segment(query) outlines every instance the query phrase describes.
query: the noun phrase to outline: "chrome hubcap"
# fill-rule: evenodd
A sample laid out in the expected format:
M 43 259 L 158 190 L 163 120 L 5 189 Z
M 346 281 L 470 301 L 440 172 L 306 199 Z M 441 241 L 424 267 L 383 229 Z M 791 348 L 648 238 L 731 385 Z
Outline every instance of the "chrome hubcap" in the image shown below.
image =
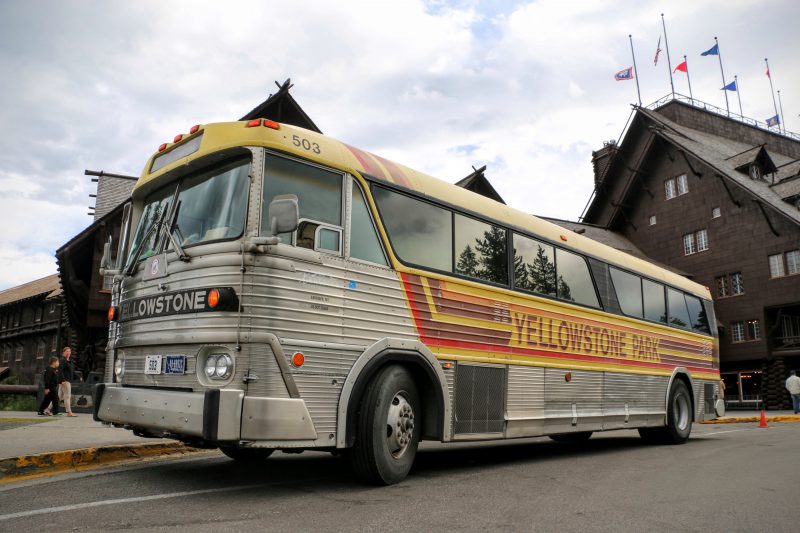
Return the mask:
M 687 398 L 684 394 L 679 394 L 674 399 L 673 406 L 673 410 L 675 418 L 675 422 L 678 429 L 682 431 L 688 427 L 690 415 L 689 412 L 689 403 Z
M 388 448 L 394 458 L 399 458 L 407 451 L 412 441 L 414 425 L 414 415 L 413 410 L 405 395 L 402 391 L 396 394 L 392 400 L 388 412 L 386 437 Z

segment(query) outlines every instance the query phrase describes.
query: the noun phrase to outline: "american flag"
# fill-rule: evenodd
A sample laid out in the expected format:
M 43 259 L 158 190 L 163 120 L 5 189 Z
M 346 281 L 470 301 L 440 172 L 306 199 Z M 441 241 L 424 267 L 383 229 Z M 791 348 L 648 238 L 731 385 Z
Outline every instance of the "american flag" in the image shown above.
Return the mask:
M 657 49 L 655 55 L 654 62 L 654 66 L 657 66 L 657 64 L 659 57 L 660 52 L 662 51 L 660 47 L 661 37 L 660 35 L 657 46 Z

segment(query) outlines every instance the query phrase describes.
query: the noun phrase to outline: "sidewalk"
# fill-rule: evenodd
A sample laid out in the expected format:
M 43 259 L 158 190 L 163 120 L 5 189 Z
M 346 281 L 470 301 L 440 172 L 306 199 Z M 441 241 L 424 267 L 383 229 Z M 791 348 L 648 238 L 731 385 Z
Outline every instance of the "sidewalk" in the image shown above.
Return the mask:
M 760 423 L 761 410 L 730 410 L 722 417 L 701 423 L 706 424 L 743 423 Z M 766 410 L 765 415 L 767 423 L 780 422 L 800 422 L 800 415 L 795 415 L 792 410 Z
M 107 426 L 93 420 L 92 414 L 77 413 L 76 417 L 59 416 L 39 417 L 33 412 L 0 411 L 0 483 L 21 478 L 38 476 L 57 471 L 71 470 L 86 465 L 132 458 L 192 452 L 194 448 L 188 448 L 178 441 L 167 439 L 147 439 L 135 436 L 131 431 Z

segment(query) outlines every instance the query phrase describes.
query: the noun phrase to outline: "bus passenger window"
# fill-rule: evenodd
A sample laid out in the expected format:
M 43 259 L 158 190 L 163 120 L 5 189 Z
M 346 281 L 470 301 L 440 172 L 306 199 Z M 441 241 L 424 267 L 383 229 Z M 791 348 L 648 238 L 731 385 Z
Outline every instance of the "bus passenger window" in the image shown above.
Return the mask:
M 323 225 L 341 229 L 342 225 L 342 204 L 343 178 L 341 174 L 273 155 L 268 153 L 265 158 L 264 181 L 262 201 L 261 235 L 267 235 L 269 231 L 268 207 L 276 195 L 293 194 L 298 197 L 300 221 L 297 232 L 297 246 L 317 249 L 333 250 L 315 242 L 318 226 Z M 291 235 L 282 233 L 280 241 L 291 244 Z
M 613 283 L 620 306 L 624 314 L 630 316 L 639 317 L 643 317 L 642 298 L 642 286 L 640 277 L 612 267 L 610 270 Z
M 710 333 L 709 322 L 702 304 L 699 298 L 689 295 L 685 295 L 687 305 L 689 313 L 691 327 L 694 329 L 702 332 L 708 334 Z
M 683 292 L 668 288 L 668 298 L 669 320 L 670 324 L 684 328 L 691 328 L 691 322 Z
M 387 265 L 386 259 L 361 189 L 354 180 L 352 188 L 352 207 L 351 216 L 350 257 L 383 265 Z
M 446 209 L 373 185 L 372 193 L 378 207 L 383 224 L 388 234 L 392 246 L 400 259 L 409 263 L 452 273 L 453 264 L 452 243 L 452 213 Z
M 644 317 L 649 320 L 666 324 L 667 320 L 665 299 L 664 286 L 643 278 L 644 308 Z
M 462 275 L 504 285 L 508 285 L 508 263 L 506 230 L 456 213 L 455 218 L 455 249 L 456 259 L 455 272 Z
M 598 299 L 587 263 L 582 256 L 556 248 L 556 270 L 558 278 L 557 287 L 557 297 L 593 307 L 599 307 Z
M 556 283 L 555 254 L 554 247 L 524 236 L 514 234 L 513 238 L 514 256 L 514 286 L 518 289 L 556 297 Z

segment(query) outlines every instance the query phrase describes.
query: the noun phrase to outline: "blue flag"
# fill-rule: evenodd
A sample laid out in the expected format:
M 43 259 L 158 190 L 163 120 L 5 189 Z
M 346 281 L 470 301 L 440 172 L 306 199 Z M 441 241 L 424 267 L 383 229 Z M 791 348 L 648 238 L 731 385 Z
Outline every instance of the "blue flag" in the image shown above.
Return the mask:
M 628 68 L 620 71 L 615 74 L 614 77 L 616 81 L 624 81 L 634 79 L 633 66 Z
M 776 114 L 775 116 L 766 119 L 766 123 L 768 127 L 773 127 L 779 125 L 780 123 L 779 115 Z
M 735 79 L 734 81 L 726 85 L 721 89 L 719 90 L 737 91 L 737 84 Z
M 715 55 L 719 55 L 719 51 L 718 44 L 715 44 L 713 47 L 706 51 L 701 53 L 701 56 Z

